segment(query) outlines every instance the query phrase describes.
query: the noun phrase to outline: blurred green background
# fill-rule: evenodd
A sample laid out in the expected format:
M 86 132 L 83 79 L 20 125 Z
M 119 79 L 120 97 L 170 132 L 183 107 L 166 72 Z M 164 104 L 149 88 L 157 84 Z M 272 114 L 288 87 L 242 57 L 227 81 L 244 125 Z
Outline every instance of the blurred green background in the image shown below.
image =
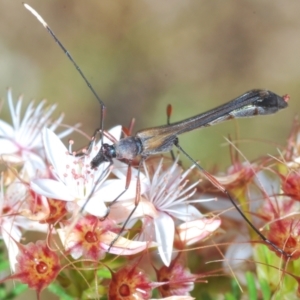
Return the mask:
M 107 106 L 105 129 L 118 124 L 127 125 L 132 117 L 136 118 L 135 130 L 165 124 L 167 103 L 173 105 L 172 121 L 181 120 L 221 104 L 253 88 L 267 88 L 281 95 L 288 93 L 291 97 L 289 108 L 277 115 L 229 122 L 213 127 L 180 136 L 180 144 L 207 169 L 217 165 L 223 170 L 230 162 L 228 148 L 221 147 L 228 135 L 237 137 L 237 127 L 239 138 L 248 140 L 239 145 L 246 157 L 252 159 L 267 153 L 276 154 L 276 148 L 284 145 L 294 118 L 300 107 L 300 17 L 300 1 L 283 2 L 279 0 L 267 1 L 252 0 L 246 1 L 219 0 L 211 1 L 198 0 L 148 1 L 136 0 L 120 1 L 76 1 L 58 0 L 46 1 L 30 0 L 30 4 L 40 13 L 72 55 Z M 82 129 L 90 135 L 99 124 L 99 105 L 69 61 L 45 30 L 30 13 L 23 8 L 22 1 L 0 0 L 0 94 L 2 99 L 6 99 L 6 87 L 12 87 L 15 99 L 22 93 L 27 100 L 47 98 L 49 103 L 58 103 L 57 112 L 65 112 L 65 124 L 83 123 Z M 75 148 L 85 145 L 87 141 L 74 134 Z M 6 104 L 1 117 L 8 120 Z
M 132 117 L 136 118 L 135 130 L 165 124 L 166 120 L 165 108 L 168 103 L 173 105 L 172 121 L 177 121 L 204 111 L 223 103 L 252 88 L 267 88 L 281 95 L 289 93 L 291 97 L 290 107 L 278 115 L 231 122 L 180 136 L 180 143 L 193 157 L 209 168 L 216 164 L 224 168 L 229 162 L 228 149 L 220 147 L 229 133 L 235 138 L 238 129 L 240 138 L 249 140 L 239 146 L 250 160 L 264 153 L 276 153 L 276 147 L 268 141 L 284 144 L 294 116 L 299 111 L 300 49 L 300 2 L 296 1 L 285 4 L 280 1 L 201 1 L 197 0 L 175 1 L 68 1 L 64 0 L 36 1 L 29 2 L 44 18 L 73 56 L 107 106 L 105 129 L 117 124 L 127 125 Z M 59 103 L 57 111 L 66 113 L 65 123 L 70 124 L 81 122 L 83 130 L 90 135 L 99 124 L 99 105 L 71 64 L 45 30 L 29 12 L 24 9 L 20 1 L 0 0 L 0 96 L 5 99 L 7 86 L 12 87 L 16 99 L 22 92 L 27 100 L 47 98 L 49 103 Z M 86 144 L 86 140 L 78 140 L 74 135 L 77 148 Z

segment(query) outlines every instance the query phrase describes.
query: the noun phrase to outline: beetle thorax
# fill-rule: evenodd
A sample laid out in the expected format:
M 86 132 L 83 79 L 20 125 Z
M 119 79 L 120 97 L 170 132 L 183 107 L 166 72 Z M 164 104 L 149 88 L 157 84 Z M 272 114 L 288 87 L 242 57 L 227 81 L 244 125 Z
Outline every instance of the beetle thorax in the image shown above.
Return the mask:
M 119 159 L 126 159 L 131 160 L 135 158 L 137 156 L 142 153 L 142 145 L 140 139 L 136 137 L 126 137 L 115 144 L 116 158 Z

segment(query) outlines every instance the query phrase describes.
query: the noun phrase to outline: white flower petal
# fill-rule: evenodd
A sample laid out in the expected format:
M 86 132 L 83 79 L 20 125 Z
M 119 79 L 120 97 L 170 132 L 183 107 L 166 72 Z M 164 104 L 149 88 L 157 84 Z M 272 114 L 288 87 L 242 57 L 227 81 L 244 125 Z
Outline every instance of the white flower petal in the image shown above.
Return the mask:
M 97 217 L 103 217 L 107 215 L 107 208 L 103 201 L 99 198 L 97 197 L 93 197 L 88 200 L 88 203 L 86 199 L 79 200 L 78 203 L 79 206 L 82 207 L 84 206 L 84 211 L 88 212 L 88 213 Z
M 62 182 L 54 180 L 48 179 L 35 179 L 30 182 L 30 186 L 32 190 L 36 192 L 38 194 L 51 198 L 67 201 L 71 201 L 75 200 L 75 196 L 70 194 L 70 189 L 67 188 Z
M 20 229 L 13 224 L 13 218 L 9 218 L 9 221 L 7 218 L 1 225 L 1 231 L 3 239 L 8 250 L 10 265 L 11 269 L 14 273 L 15 269 L 15 265 L 17 262 L 16 257 L 19 252 L 19 249 L 17 244 L 15 243 L 20 241 L 21 239 L 21 233 Z
M 17 216 L 14 220 L 14 225 L 17 226 L 21 227 L 26 230 L 29 231 L 34 231 L 46 233 L 49 229 L 49 225 L 45 223 L 46 224 L 42 224 L 39 222 L 30 220 L 22 216 Z
M 109 134 L 113 136 L 117 141 L 120 140 L 121 135 L 122 131 L 122 126 L 120 125 L 118 125 L 114 127 L 109 130 Z M 113 142 L 105 136 L 103 138 L 103 143 L 112 144 L 113 144 Z
M 180 204 L 172 206 L 167 210 L 169 214 L 171 214 L 174 218 L 187 222 L 201 218 L 203 216 L 199 211 L 198 209 L 191 205 L 189 205 L 182 203 L 184 204 Z
M 19 149 L 17 145 L 12 141 L 4 138 L 0 138 L 0 142 L 1 146 L 0 151 L 0 155 L 7 154 L 13 154 L 17 153 Z
M 114 175 L 120 179 L 126 179 L 127 174 L 128 170 L 128 164 L 126 164 L 116 159 L 113 160 L 113 165 L 112 172 Z
M 112 232 L 104 232 L 101 238 L 103 242 L 102 245 L 102 249 L 107 250 L 110 248 L 109 254 L 110 253 L 118 255 L 133 255 L 142 251 L 143 251 L 148 248 L 157 246 L 156 243 L 152 242 L 145 242 L 129 240 L 116 234 Z M 114 240 L 114 243 L 111 247 L 111 244 Z
M 130 199 L 135 198 L 136 194 L 136 183 L 135 181 L 131 182 L 127 190 L 125 192 L 125 182 L 124 180 L 112 179 L 114 180 L 109 180 L 105 181 L 102 185 L 99 185 L 99 189 L 98 190 L 96 189 L 94 194 L 93 197 L 97 197 L 101 199 L 105 202 L 109 202 L 113 201 L 118 198 L 118 201 L 121 201 Z M 120 194 L 123 193 L 122 195 Z
M 156 240 L 158 244 L 158 250 L 162 260 L 165 265 L 168 266 L 170 265 L 172 255 L 174 238 L 175 229 L 174 226 L 174 222 L 171 217 L 164 213 L 159 212 L 159 217 L 154 220 L 155 230 L 156 236 Z
M 0 120 L 0 137 L 4 137 L 2 136 L 9 137 L 13 137 L 14 135 L 14 130 L 12 126 L 2 120 Z
M 31 158 L 30 154 L 35 153 L 37 156 L 42 148 L 42 140 L 41 129 L 51 122 L 50 116 L 53 112 L 56 106 L 54 105 L 47 108 L 44 107 L 45 101 L 40 102 L 39 106 L 35 107 L 32 101 L 27 107 L 22 118 L 21 109 L 23 101 L 22 97 L 19 98 L 16 104 L 14 104 L 11 90 L 8 90 L 7 99 L 13 126 L 10 125 L 0 120 L 0 137 L 9 141 L 15 144 L 15 148 L 8 147 L 7 144 L 5 148 L 1 140 L 1 146 L 0 153 L 11 154 L 19 155 L 25 161 Z M 61 121 L 59 118 L 56 124 Z M 40 171 L 38 168 L 36 171 Z
M 44 128 L 42 132 L 43 134 L 43 139 L 47 158 L 52 166 L 53 166 L 56 172 L 60 177 L 61 180 L 63 180 L 63 174 L 65 173 L 66 167 L 66 158 L 69 156 L 67 148 L 64 145 L 54 132 L 46 128 Z
M 211 218 L 213 219 L 203 218 L 201 219 L 192 221 L 181 224 L 177 227 L 177 231 L 180 237 L 181 241 L 185 241 L 185 245 L 190 245 L 204 239 L 210 235 L 217 229 L 220 227 L 221 222 L 219 219 Z
M 25 163 L 24 163 L 23 167 L 29 179 L 37 177 L 36 176 L 38 171 L 38 175 L 41 176 L 48 175 L 48 169 L 46 168 L 46 164 L 44 159 L 43 159 L 39 156 L 31 152 L 28 153 L 28 157 L 24 157 L 24 159 Z

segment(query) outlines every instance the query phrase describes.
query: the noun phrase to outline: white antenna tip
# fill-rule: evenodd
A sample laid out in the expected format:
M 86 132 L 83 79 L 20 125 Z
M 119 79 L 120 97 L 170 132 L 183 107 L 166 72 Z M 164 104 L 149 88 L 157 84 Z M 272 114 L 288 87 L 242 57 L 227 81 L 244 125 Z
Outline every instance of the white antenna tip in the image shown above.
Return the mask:
M 25 3 L 23 3 L 24 7 L 32 13 L 45 28 L 49 27 L 48 26 L 46 22 L 44 20 L 37 12 L 37 11 L 32 8 L 32 7 Z

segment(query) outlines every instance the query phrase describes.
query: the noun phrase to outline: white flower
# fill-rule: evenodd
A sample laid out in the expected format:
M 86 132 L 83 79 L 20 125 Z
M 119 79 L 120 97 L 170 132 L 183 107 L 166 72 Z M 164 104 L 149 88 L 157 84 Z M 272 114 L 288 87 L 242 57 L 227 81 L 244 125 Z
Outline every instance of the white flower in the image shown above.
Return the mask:
M 37 107 L 34 107 L 34 102 L 31 102 L 28 106 L 22 118 L 21 115 L 21 111 L 23 99 L 21 96 L 15 106 L 14 105 L 10 88 L 7 95 L 8 99 L 8 103 L 12 121 L 12 126 L 0 119 L 0 145 L 1 143 L 0 154 L 1 158 L 5 161 L 14 163 L 23 162 L 31 162 L 31 166 L 33 170 L 44 170 L 45 166 L 42 154 L 42 140 L 41 131 L 44 126 L 48 126 L 55 131 L 62 121 L 64 115 L 61 115 L 56 121 L 51 121 L 50 117 L 57 105 L 53 105 L 49 107 L 44 107 L 46 101 L 41 101 Z M 70 128 L 60 133 L 59 136 L 63 137 L 71 133 L 74 129 Z M 30 167 L 28 163 L 26 167 Z M 76 128 L 79 125 L 75 125 Z
M 192 222 L 203 218 L 203 215 L 193 206 L 189 203 L 195 203 L 204 201 L 206 200 L 187 200 L 195 194 L 195 186 L 199 183 L 197 182 L 189 186 L 186 186 L 188 182 L 187 177 L 194 166 L 182 173 L 182 168 L 177 165 L 178 158 L 169 168 L 165 166 L 162 158 L 159 163 L 153 162 L 153 158 L 149 158 L 144 164 L 146 179 L 143 179 L 143 183 L 146 185 L 145 190 L 135 211 L 131 218 L 143 218 L 145 225 L 140 239 L 156 241 L 158 245 L 158 250 L 162 260 L 167 267 L 170 264 L 175 234 L 175 225 L 184 222 Z M 118 219 L 124 221 L 135 207 L 134 202 L 120 202 L 111 207 L 111 214 L 114 219 Z M 122 213 L 120 217 L 120 210 Z
M 105 162 L 95 169 L 91 169 L 90 163 L 100 148 L 101 139 L 97 145 L 92 147 L 91 152 L 85 155 L 78 157 L 71 155 L 67 149 L 56 135 L 50 130 L 45 128 L 43 131 L 43 139 L 47 158 L 52 167 L 52 173 L 55 179 L 35 179 L 31 181 L 31 188 L 38 194 L 55 199 L 69 201 L 77 204 L 90 214 L 101 218 L 107 214 L 107 208 L 104 202 L 110 202 L 118 198 L 118 201 L 130 199 L 134 198 L 135 192 L 135 185 L 131 184 L 129 189 L 124 193 L 126 179 L 107 179 L 112 167 L 108 162 Z M 118 140 L 121 133 L 121 126 L 117 126 L 110 130 L 109 134 Z M 108 139 L 104 137 L 104 143 L 112 143 Z
M 46 232 L 48 228 L 48 224 L 40 224 L 39 222 L 31 220 L 24 216 L 29 214 L 28 203 L 25 201 L 28 196 L 27 192 L 28 190 L 23 182 L 17 180 L 13 182 L 7 187 L 5 193 L 1 177 L 0 198 L 0 213 L 1 217 L 0 222 L 0 238 L 2 238 L 8 250 L 10 266 L 13 273 L 15 271 L 16 257 L 19 252 L 19 248 L 16 242 L 20 242 L 22 235 L 22 231 L 35 231 Z M 20 177 L 22 173 L 21 171 Z

